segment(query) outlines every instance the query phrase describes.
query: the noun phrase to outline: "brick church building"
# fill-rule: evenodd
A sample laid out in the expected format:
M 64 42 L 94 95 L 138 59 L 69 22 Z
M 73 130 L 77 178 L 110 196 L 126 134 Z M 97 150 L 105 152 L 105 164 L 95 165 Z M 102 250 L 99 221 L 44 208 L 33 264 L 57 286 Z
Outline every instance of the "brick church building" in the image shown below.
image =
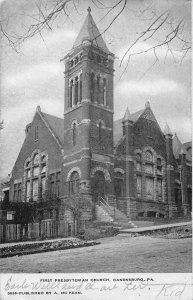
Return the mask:
M 57 223 L 57 236 L 64 236 L 72 235 L 89 224 L 96 220 L 109 222 L 116 219 L 116 215 L 123 219 L 128 217 L 133 220 L 143 218 L 170 218 L 178 215 L 185 216 L 190 214 L 192 208 L 191 161 L 191 143 L 182 144 L 176 135 L 172 133 L 168 125 L 162 131 L 151 109 L 149 102 L 139 111 L 131 115 L 127 108 L 122 120 L 113 121 L 114 107 L 114 88 L 113 84 L 114 68 L 114 54 L 109 51 L 88 9 L 88 14 L 71 50 L 63 59 L 65 67 L 65 78 L 64 119 L 59 118 L 42 112 L 38 105 L 32 122 L 25 127 L 26 136 L 12 171 L 9 182 L 4 185 L 5 198 L 1 205 L 1 236 L 9 235 L 19 239 L 22 235 L 31 238 L 40 236 L 45 237 L 49 236 L 48 232 L 54 231 Z

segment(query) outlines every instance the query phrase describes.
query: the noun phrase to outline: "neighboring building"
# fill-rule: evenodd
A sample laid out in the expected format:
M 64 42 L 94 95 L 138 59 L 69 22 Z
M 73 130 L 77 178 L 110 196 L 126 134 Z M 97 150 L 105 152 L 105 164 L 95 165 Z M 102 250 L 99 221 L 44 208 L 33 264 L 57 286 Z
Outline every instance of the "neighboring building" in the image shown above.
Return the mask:
M 127 216 L 132 219 L 148 217 L 172 217 L 178 215 L 188 215 L 191 210 L 191 164 L 190 143 L 182 144 L 175 134 L 174 138 L 167 124 L 163 133 L 159 126 L 148 101 L 145 108 L 133 114 L 127 109 L 123 120 L 113 121 L 113 112 L 114 103 L 113 94 L 114 54 L 109 51 L 96 26 L 88 8 L 88 14 L 71 51 L 63 60 L 65 65 L 65 106 L 64 120 L 42 112 L 39 106 L 31 123 L 26 126 L 26 136 L 18 157 L 13 168 L 9 184 L 9 201 L 4 201 L 1 206 L 2 218 L 2 241 L 6 240 L 7 233 L 11 240 L 24 237 L 29 238 L 72 235 L 96 219 L 100 220 L 102 215 L 108 221 L 113 218 L 108 211 L 115 207 L 114 212 Z

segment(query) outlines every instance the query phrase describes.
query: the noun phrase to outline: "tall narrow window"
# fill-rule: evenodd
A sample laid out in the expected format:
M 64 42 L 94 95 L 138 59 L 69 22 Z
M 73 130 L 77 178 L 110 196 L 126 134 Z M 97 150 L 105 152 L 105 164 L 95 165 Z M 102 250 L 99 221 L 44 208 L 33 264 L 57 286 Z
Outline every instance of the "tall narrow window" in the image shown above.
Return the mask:
M 79 89 L 80 87 L 79 100 L 81 103 L 82 99 L 82 74 L 80 74 L 80 77 L 79 86 L 80 84 Z
M 157 175 L 162 175 L 162 165 L 161 160 L 159 157 L 157 160 Z
M 98 125 L 99 130 L 98 128 L 99 132 L 98 130 L 99 134 L 99 143 L 101 143 L 102 137 L 102 122 L 100 121 Z
M 73 95 L 73 80 L 71 80 L 70 83 L 69 99 L 69 107 L 72 107 Z
M 31 197 L 29 196 L 31 196 L 30 193 L 31 195 L 30 191 L 31 193 L 30 188 L 30 181 L 27 181 L 26 184 L 26 201 L 29 202 L 29 201 Z
M 103 82 L 103 96 L 102 100 L 103 100 L 102 104 L 105 105 L 106 105 L 106 80 L 104 77 Z
M 44 198 L 45 194 L 45 192 L 46 180 L 45 176 L 41 178 L 41 198 Z
M 55 174 L 51 174 L 50 177 L 50 195 L 51 197 L 54 196 L 55 192 Z
M 38 126 L 35 126 L 35 141 L 38 140 Z
M 140 197 L 141 197 L 142 193 L 142 177 L 143 176 L 137 175 L 137 196 Z
M 74 104 L 77 105 L 78 101 L 78 77 L 76 77 L 75 80 L 75 91 L 74 100 Z
M 14 201 L 17 201 L 17 184 L 14 184 Z
M 79 191 L 79 176 L 78 172 L 74 171 L 71 176 L 70 181 L 69 187 L 70 189 L 70 194 L 77 194 Z
M 18 185 L 18 201 L 21 202 L 22 192 L 22 185 L 20 182 Z
M 33 201 L 37 201 L 38 199 L 38 179 L 34 179 L 32 182 L 32 189 Z
M 94 102 L 94 98 L 95 86 L 95 77 L 94 73 L 91 73 L 91 80 L 90 78 L 91 82 L 90 90 L 91 94 L 91 101 Z
M 97 102 L 100 103 L 100 76 L 97 76 Z
M 56 196 L 59 197 L 60 195 L 60 172 L 57 172 L 56 175 Z
M 160 178 L 157 179 L 157 184 L 158 198 L 160 200 L 162 200 L 162 179 Z
M 73 132 L 73 146 L 77 145 L 76 144 L 76 123 L 73 123 L 73 130 L 72 128 Z

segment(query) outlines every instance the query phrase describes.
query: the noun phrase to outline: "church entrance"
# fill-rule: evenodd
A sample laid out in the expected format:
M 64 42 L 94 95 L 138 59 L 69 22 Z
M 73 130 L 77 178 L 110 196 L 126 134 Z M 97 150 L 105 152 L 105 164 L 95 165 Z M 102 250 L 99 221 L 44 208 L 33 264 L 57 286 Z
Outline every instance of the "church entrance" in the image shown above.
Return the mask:
M 105 196 L 105 179 L 104 175 L 102 171 L 97 171 L 94 175 L 94 177 L 92 181 L 92 189 L 94 196 L 94 200 L 97 201 L 99 197 L 100 197 L 104 198 Z

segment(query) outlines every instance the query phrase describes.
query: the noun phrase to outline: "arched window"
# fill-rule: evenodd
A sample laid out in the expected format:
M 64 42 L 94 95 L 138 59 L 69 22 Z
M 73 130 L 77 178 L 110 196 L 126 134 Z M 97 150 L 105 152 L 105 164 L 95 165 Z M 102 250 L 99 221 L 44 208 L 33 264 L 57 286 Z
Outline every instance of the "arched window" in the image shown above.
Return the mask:
M 74 63 L 72 59 L 70 62 L 70 67 L 73 67 Z
M 74 104 L 77 105 L 78 101 L 78 77 L 75 77 L 75 93 L 74 100 Z
M 39 164 L 39 155 L 37 154 L 35 154 L 33 159 L 33 163 L 34 165 Z
M 142 171 L 142 165 L 141 158 L 141 154 L 139 153 L 137 153 L 136 158 L 136 170 L 138 171 Z
M 79 182 L 80 180 L 79 175 L 77 171 L 74 171 L 71 175 L 69 185 L 69 190 L 70 194 L 75 194 L 79 193 Z
M 162 163 L 160 158 L 157 158 L 157 173 L 158 175 L 162 175 Z
M 72 107 L 73 95 L 73 80 L 71 80 L 70 83 L 69 97 L 69 107 L 71 108 Z
M 73 142 L 73 146 L 77 145 L 76 144 L 76 124 L 74 121 L 72 130 L 73 132 L 72 131 L 73 138 L 72 136 Z
M 145 160 L 150 161 L 148 162 L 153 162 L 153 156 L 151 151 L 149 150 L 147 150 L 145 154 Z
M 79 97 L 80 103 L 82 100 L 82 74 L 80 74 L 80 79 L 79 83 L 80 87 L 78 88 L 80 88 L 80 92 Z
M 78 56 L 76 57 L 75 58 L 75 64 L 77 64 L 79 60 Z
M 107 79 L 103 78 L 103 89 L 102 102 L 103 105 L 106 105 L 106 80 Z
M 92 102 L 94 102 L 94 98 L 95 86 L 95 77 L 94 73 L 91 73 L 91 77 L 90 81 L 91 79 L 90 85 L 91 99 Z

